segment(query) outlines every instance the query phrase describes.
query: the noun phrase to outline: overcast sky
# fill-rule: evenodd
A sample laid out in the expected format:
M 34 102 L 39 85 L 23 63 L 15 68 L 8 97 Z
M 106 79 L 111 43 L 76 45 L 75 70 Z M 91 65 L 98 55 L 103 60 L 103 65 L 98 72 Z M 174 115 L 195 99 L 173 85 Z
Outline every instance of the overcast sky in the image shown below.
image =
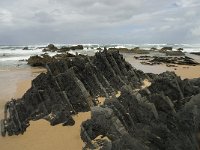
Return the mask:
M 29 0 L 0 0 L 0 44 L 32 44 L 55 43 L 98 43 L 102 44 L 119 43 L 196 43 L 200 43 L 200 0 Z

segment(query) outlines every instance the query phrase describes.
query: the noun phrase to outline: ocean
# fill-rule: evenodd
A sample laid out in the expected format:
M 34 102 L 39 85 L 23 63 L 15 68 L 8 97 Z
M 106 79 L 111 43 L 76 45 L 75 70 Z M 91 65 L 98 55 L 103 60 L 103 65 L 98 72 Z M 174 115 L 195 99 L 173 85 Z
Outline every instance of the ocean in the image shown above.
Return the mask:
M 26 61 L 23 61 L 34 55 L 40 55 L 44 53 L 43 51 L 42 53 L 43 48 L 47 46 L 48 45 L 27 45 L 13 46 L 3 45 L 1 46 L 0 47 L 0 71 L 9 70 L 9 69 L 18 68 L 24 68 L 29 67 Z M 104 48 L 103 47 L 111 48 L 109 47 L 124 48 L 130 48 L 139 47 L 143 49 L 149 50 L 150 48 L 154 47 L 158 49 L 163 48 L 161 47 L 169 46 L 173 47 L 174 50 L 179 48 L 183 48 L 184 50 L 182 51 L 187 52 L 200 52 L 200 44 L 112 44 L 108 45 L 94 44 L 81 44 L 84 46 L 84 50 L 75 51 L 71 51 L 69 52 L 74 54 L 77 52 L 83 54 L 93 55 L 96 52 L 98 47 Z M 58 47 L 67 46 L 73 46 L 70 44 L 71 45 L 61 44 L 56 44 L 54 45 Z M 58 53 L 54 52 L 48 52 L 48 54 L 52 56 Z M 28 50 L 23 50 L 24 47 L 28 47 Z

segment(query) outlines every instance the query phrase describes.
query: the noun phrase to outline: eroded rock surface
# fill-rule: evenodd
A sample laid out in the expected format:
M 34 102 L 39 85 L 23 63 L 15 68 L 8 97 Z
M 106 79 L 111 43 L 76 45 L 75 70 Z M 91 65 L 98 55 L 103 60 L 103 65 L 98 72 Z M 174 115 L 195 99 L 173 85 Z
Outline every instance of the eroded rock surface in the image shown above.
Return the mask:
M 91 119 L 85 121 L 82 125 L 81 137 L 87 144 L 84 149 L 120 150 L 124 149 L 139 150 L 199 150 L 199 140 L 197 137 L 199 133 L 200 113 L 200 85 L 199 87 L 200 78 L 195 80 L 195 85 L 193 80 L 182 80 L 173 73 L 171 72 L 166 72 L 159 75 L 151 75 L 152 81 L 150 86 L 144 89 L 138 91 L 134 91 L 126 86 L 123 86 L 121 90 L 121 96 L 118 98 L 114 98 L 105 101 L 104 105 L 92 109 Z
M 1 131 L 3 136 L 7 135 L 14 135 L 23 134 L 28 126 L 30 120 L 46 119 L 51 125 L 55 125 L 61 123 L 64 125 L 73 125 L 74 121 L 72 115 L 81 112 L 89 111 L 93 106 L 97 105 L 96 97 L 100 96 L 108 98 L 116 93 L 123 86 L 129 86 L 132 88 L 136 88 L 140 86 L 145 78 L 149 77 L 141 71 L 136 70 L 128 63 L 123 59 L 125 58 L 116 51 L 111 52 L 105 51 L 97 53 L 91 57 L 78 55 L 72 58 L 66 57 L 59 61 L 52 62 L 45 65 L 48 71 L 47 73 L 42 73 L 32 81 L 32 86 L 24 95 L 21 99 L 13 99 L 5 104 L 5 116 L 1 123 Z

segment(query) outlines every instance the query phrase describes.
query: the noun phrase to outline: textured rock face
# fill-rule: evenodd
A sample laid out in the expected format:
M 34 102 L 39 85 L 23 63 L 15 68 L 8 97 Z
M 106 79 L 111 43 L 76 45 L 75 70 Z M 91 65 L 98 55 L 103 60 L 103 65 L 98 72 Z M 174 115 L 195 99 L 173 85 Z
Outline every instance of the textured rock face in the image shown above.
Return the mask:
M 199 150 L 199 140 L 196 136 L 199 134 L 200 112 L 200 87 L 199 85 L 200 79 L 190 80 L 182 80 L 173 73 L 171 72 L 166 72 L 159 75 L 150 75 L 152 83 L 149 87 L 136 91 L 123 85 L 120 98 L 114 98 L 105 101 L 104 105 L 91 110 L 92 115 L 90 120 L 85 121 L 82 125 L 81 137 L 87 144 L 85 149 L 95 149 L 118 150 L 124 149 L 139 150 Z M 97 136 L 99 140 L 96 140 Z
M 32 81 L 32 86 L 24 95 L 21 99 L 16 100 L 14 99 L 8 102 L 5 107 L 5 116 L 1 123 L 1 131 L 3 136 L 7 135 L 14 135 L 23 134 L 28 126 L 30 120 L 46 119 L 51 125 L 55 125 L 61 123 L 64 125 L 73 125 L 74 121 L 71 116 L 79 112 L 89 111 L 91 107 L 97 105 L 96 97 L 103 96 L 108 98 L 119 90 L 123 86 L 128 86 L 132 88 L 136 88 L 140 86 L 143 79 L 149 77 L 142 72 L 135 70 L 131 65 L 126 62 L 122 56 L 117 51 L 113 52 L 104 51 L 97 53 L 94 57 L 78 56 L 72 58 L 68 58 L 46 64 L 47 73 L 42 73 Z

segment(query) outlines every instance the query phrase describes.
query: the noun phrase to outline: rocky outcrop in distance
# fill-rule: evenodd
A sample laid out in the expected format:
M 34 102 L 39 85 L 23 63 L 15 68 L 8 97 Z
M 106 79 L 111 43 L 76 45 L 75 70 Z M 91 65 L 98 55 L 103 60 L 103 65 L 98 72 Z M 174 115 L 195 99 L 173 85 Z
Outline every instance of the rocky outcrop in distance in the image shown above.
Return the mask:
M 56 47 L 54 44 L 49 44 L 45 49 L 44 47 L 43 52 L 67 52 L 71 50 L 83 50 L 84 49 L 83 45 L 69 46 L 71 47 L 64 46 L 60 48 Z
M 143 61 L 141 63 L 145 65 L 155 65 L 164 63 L 165 64 L 171 64 L 182 65 L 186 65 L 195 66 L 200 64 L 192 58 L 186 56 L 182 57 L 183 56 L 179 57 L 165 57 L 153 56 L 149 56 L 145 55 L 147 56 L 134 56 L 135 59 Z

